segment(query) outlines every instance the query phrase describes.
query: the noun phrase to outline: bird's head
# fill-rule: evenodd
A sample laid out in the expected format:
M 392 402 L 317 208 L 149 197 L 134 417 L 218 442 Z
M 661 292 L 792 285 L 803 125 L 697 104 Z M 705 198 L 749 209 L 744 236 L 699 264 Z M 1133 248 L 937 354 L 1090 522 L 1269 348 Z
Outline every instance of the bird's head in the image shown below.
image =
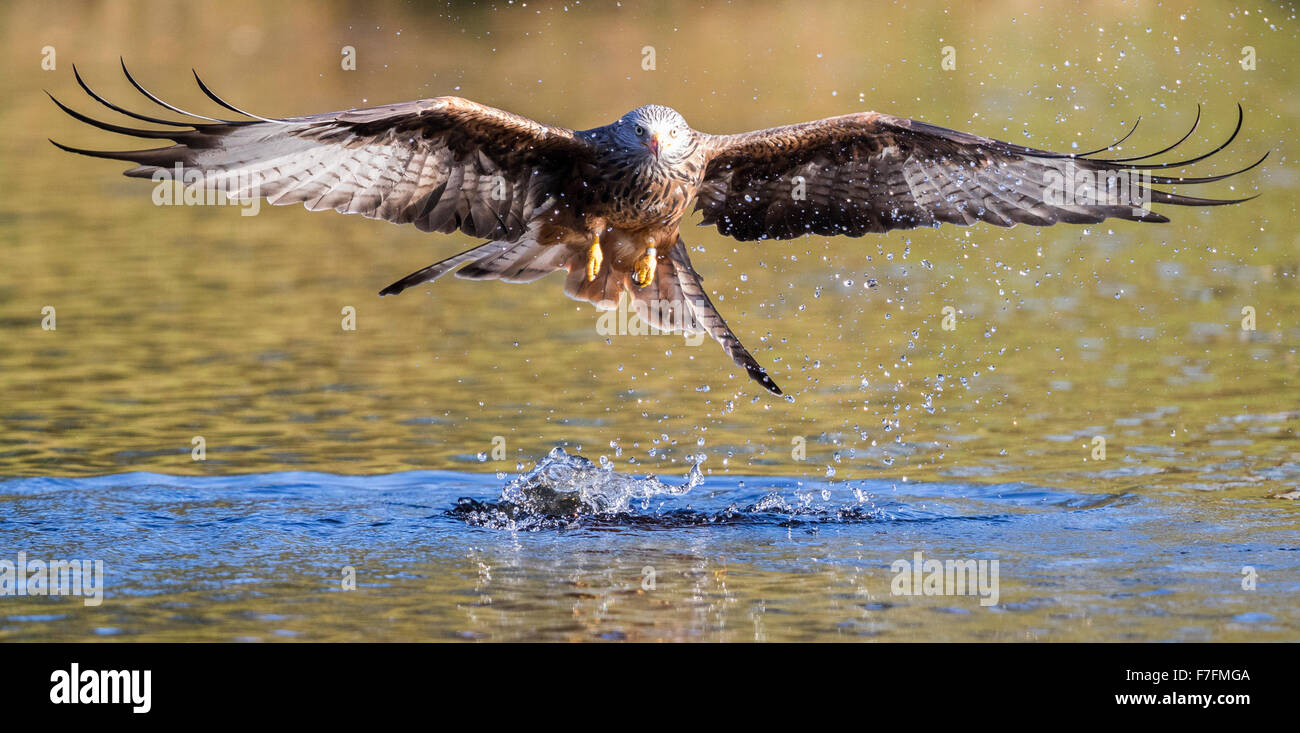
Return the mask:
M 628 148 L 662 162 L 674 162 L 686 156 L 694 146 L 690 144 L 695 133 L 680 114 L 671 108 L 659 105 L 646 105 L 626 113 L 615 125 L 617 138 Z

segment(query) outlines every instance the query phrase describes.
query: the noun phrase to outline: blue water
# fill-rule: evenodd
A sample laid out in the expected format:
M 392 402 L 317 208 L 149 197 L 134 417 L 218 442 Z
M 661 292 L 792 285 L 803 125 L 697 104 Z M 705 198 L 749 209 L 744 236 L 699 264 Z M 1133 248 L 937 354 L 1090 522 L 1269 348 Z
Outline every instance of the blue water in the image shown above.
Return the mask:
M 563 455 L 549 470 L 506 481 L 494 475 L 425 470 L 367 477 L 297 472 L 208 477 L 131 473 L 89 478 L 18 478 L 0 481 L 0 557 L 103 559 L 107 598 L 97 609 L 70 598 L 0 598 L 0 639 L 108 638 L 250 640 L 307 639 L 824 639 L 854 637 L 897 639 L 1168 639 L 1297 638 L 1294 596 L 1300 589 L 1300 540 L 1242 506 L 1219 516 L 1141 493 L 1088 494 L 1014 484 L 833 482 L 728 475 L 643 477 L 621 475 Z M 972 596 L 910 596 L 892 594 L 890 564 L 920 551 L 930 558 L 998 559 L 1001 585 L 998 605 L 985 608 Z M 1241 581 L 1247 565 L 1259 578 L 1254 590 L 1244 590 Z M 356 570 L 355 589 L 342 589 L 343 568 Z

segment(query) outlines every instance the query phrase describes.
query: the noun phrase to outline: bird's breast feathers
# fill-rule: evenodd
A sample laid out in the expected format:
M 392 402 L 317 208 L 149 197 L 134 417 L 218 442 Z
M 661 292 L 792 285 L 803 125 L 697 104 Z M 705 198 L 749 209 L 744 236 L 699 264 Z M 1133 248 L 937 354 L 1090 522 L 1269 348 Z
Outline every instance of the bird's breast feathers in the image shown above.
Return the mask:
M 686 213 L 702 181 L 703 166 L 691 161 L 660 162 L 642 159 L 603 167 L 584 189 L 590 192 L 589 213 L 608 219 L 613 226 L 630 229 L 677 223 Z

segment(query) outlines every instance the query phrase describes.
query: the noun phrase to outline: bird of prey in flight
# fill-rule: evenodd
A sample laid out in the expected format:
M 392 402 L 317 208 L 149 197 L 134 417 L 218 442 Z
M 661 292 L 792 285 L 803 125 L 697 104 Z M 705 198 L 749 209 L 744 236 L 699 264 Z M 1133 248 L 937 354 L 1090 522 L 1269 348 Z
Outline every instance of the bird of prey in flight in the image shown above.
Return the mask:
M 625 292 L 639 316 L 655 328 L 710 335 L 756 382 L 777 395 L 782 391 L 729 328 L 707 295 L 678 228 L 692 203 L 706 224 L 739 241 L 794 238 L 809 234 L 851 236 L 937 225 L 1095 223 L 1109 218 L 1166 223 L 1149 205 L 1210 206 L 1245 201 L 1200 198 L 1149 188 L 1153 185 L 1210 183 L 1240 172 L 1200 177 L 1169 177 L 1150 173 L 1202 161 L 1227 146 L 1241 129 L 1242 108 L 1232 138 L 1208 153 L 1178 162 L 1150 163 L 1191 136 L 1151 155 L 1106 159 L 1095 157 L 1119 144 L 1081 154 L 1052 153 L 884 114 L 863 112 L 739 134 L 715 135 L 694 130 L 673 108 L 645 105 L 604 126 L 582 131 L 552 126 L 462 98 L 446 96 L 368 108 L 276 119 L 246 113 L 218 97 L 195 75 L 201 89 L 217 104 L 247 119 L 226 120 L 185 112 L 147 91 L 122 66 L 130 82 L 145 97 L 189 122 L 147 116 L 105 100 L 75 74 L 86 94 L 117 113 L 168 129 L 139 129 L 102 122 L 54 100 L 66 113 L 97 128 L 138 137 L 168 139 L 173 145 L 142 150 L 94 152 L 54 143 L 66 151 L 137 164 L 124 175 L 147 178 L 183 173 L 236 198 L 264 197 L 272 204 L 302 203 L 311 211 L 330 209 L 443 233 L 462 232 L 484 242 L 405 276 L 379 293 L 388 296 L 454 271 L 460 278 L 526 283 L 563 269 L 567 296 L 613 310 Z

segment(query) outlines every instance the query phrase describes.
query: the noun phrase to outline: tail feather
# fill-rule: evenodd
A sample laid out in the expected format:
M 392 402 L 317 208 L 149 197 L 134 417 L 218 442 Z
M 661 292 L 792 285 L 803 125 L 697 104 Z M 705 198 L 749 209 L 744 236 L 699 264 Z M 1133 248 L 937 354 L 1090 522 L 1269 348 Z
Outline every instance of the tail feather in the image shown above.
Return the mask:
M 421 283 L 433 281 L 459 266 L 483 257 L 490 257 L 510 245 L 500 242 L 488 242 L 465 251 L 446 259 L 439 261 L 413 273 L 386 287 L 379 292 L 379 296 L 394 295 L 400 293 L 408 288 Z
M 639 318 L 657 330 L 693 334 L 707 333 L 720 344 L 725 353 L 755 381 L 774 394 L 784 393 L 745 347 L 718 312 L 703 288 L 701 277 L 693 268 L 684 242 L 679 238 L 672 248 L 657 260 L 654 281 L 643 287 L 634 284 L 629 268 L 631 261 L 607 255 L 593 280 L 587 280 L 587 245 L 576 243 L 539 244 L 536 237 L 528 236 L 517 242 L 488 242 L 433 264 L 407 276 L 380 291 L 380 295 L 396 294 L 414 285 L 435 280 L 458 267 L 457 277 L 475 280 L 500 280 L 508 282 L 530 282 L 558 269 L 568 269 L 564 291 L 569 297 L 591 303 L 601 310 L 616 310 L 621 295 L 626 292 Z
M 586 257 L 572 257 L 569 264 L 569 271 L 565 283 L 565 294 L 571 298 L 592 303 L 598 310 L 615 310 L 622 291 L 633 289 L 628 271 L 614 266 L 608 257 L 603 263 L 594 280 L 587 280 Z
M 538 243 L 540 227 L 535 225 L 517 242 L 494 241 L 485 243 L 433 264 L 409 275 L 382 290 L 379 295 L 396 294 L 416 284 L 432 281 L 455 269 L 464 265 L 456 274 L 457 277 L 476 280 L 499 280 L 517 283 L 531 282 L 555 270 L 565 268 L 574 248 L 561 244 L 546 245 Z
M 781 389 L 745 347 L 718 312 L 704 290 L 701 278 L 691 264 L 685 244 L 679 237 L 675 245 L 657 261 L 655 278 L 651 284 L 641 287 L 632 282 L 630 271 L 617 258 L 607 257 L 594 281 L 587 281 L 584 257 L 572 257 L 564 292 L 572 298 L 591 302 L 602 310 L 614 310 L 622 293 L 626 292 L 639 318 L 657 329 L 664 331 L 680 331 L 691 334 L 707 333 L 720 344 L 726 354 L 753 379 L 773 394 L 782 395 Z
M 570 254 L 566 247 L 554 245 L 550 246 L 537 246 L 524 253 L 513 266 L 503 272 L 500 279 L 506 282 L 517 283 L 528 283 L 538 279 L 551 272 L 564 267 Z
M 682 280 L 670 255 L 658 258 L 655 279 L 643 288 L 630 283 L 626 288 L 634 310 L 640 319 L 654 328 L 664 331 L 680 331 L 687 334 L 702 334 L 708 331 L 694 315 L 694 305 L 684 291 Z
M 743 367 L 751 378 L 773 394 L 780 395 L 784 393 L 766 371 L 748 351 L 718 312 L 704 290 L 701 278 L 691 264 L 685 244 L 680 237 L 670 252 L 670 258 L 676 274 L 676 281 L 692 311 L 694 321 L 714 338 L 737 365 Z
M 530 238 L 515 243 L 474 261 L 456 273 L 457 278 L 476 280 L 498 280 L 515 283 L 528 283 L 565 266 L 573 250 L 564 244 L 541 244 Z

